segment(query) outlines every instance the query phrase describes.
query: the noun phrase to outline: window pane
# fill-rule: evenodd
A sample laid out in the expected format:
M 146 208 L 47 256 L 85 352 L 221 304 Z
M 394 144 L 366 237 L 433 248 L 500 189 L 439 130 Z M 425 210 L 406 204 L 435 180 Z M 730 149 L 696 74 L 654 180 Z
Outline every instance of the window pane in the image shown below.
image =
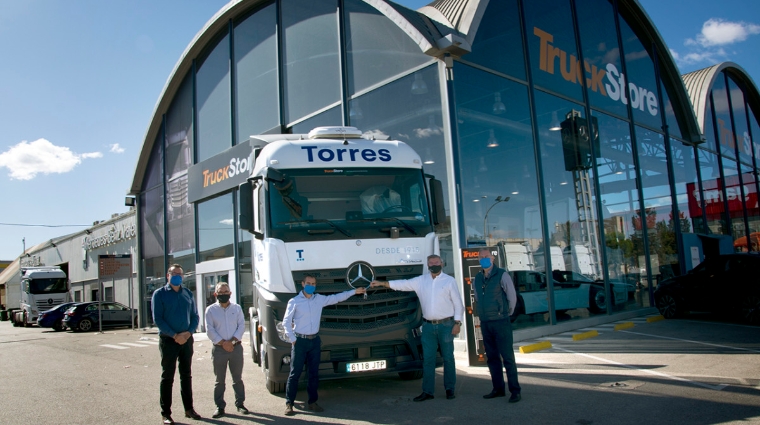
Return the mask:
M 676 195 L 679 209 L 679 221 L 682 233 L 704 233 L 701 200 L 699 196 L 699 188 L 697 176 L 695 152 L 694 148 L 679 141 L 671 138 L 671 149 L 673 161 L 672 162 L 674 171 Z
M 535 84 L 557 92 L 580 101 L 582 100 L 582 81 L 583 75 L 578 75 L 579 66 L 575 35 L 573 28 L 570 5 L 568 0 L 531 0 L 524 2 L 526 25 L 526 34 L 531 62 L 532 76 Z
M 752 138 L 752 148 L 755 160 L 754 164 L 756 168 L 760 166 L 760 126 L 757 119 L 754 111 L 750 111 L 749 115 L 751 124 Z
M 140 208 L 141 230 L 142 258 L 163 257 L 164 253 L 164 217 L 163 202 L 164 204 L 163 190 L 161 186 L 140 195 Z
M 231 147 L 230 65 L 229 42 L 229 35 L 221 38 L 213 49 L 199 65 L 196 77 L 196 90 L 198 115 L 197 136 L 198 162 L 201 162 Z
M 340 100 L 340 64 L 338 52 L 337 5 L 335 1 L 291 0 L 282 0 L 281 9 L 284 31 L 284 46 L 283 53 L 285 104 L 285 121 L 289 123 Z
M 597 172 L 600 185 L 607 265 L 610 281 L 618 285 L 622 282 L 634 286 L 633 294 L 635 302 L 625 308 L 636 308 L 649 304 L 648 286 L 643 245 L 641 221 L 639 215 L 638 183 L 633 160 L 630 132 L 630 127 L 628 123 L 601 113 L 594 113 L 598 121 L 600 144 L 600 156 L 597 160 Z
M 646 125 L 654 129 L 661 130 L 662 126 L 661 110 L 657 93 L 657 84 L 655 76 L 653 61 L 651 55 L 650 43 L 646 40 L 642 43 L 625 21 L 620 19 L 620 28 L 625 56 L 627 76 L 619 76 L 619 87 L 628 86 L 627 90 L 621 91 L 624 103 L 630 102 L 634 120 L 640 124 Z
M 744 214 L 744 201 L 740 179 L 736 161 L 722 158 L 726 196 L 731 224 L 731 234 L 735 240 L 746 235 L 745 231 Z
M 199 258 L 200 262 L 216 259 L 231 257 L 234 255 L 233 250 L 234 235 L 233 220 L 233 207 L 232 194 L 228 193 L 204 202 L 198 204 Z
M 463 56 L 464 60 L 525 80 L 526 76 L 522 41 L 517 0 L 490 1 L 482 19 L 472 44 L 472 51 Z
M 345 0 L 344 7 L 349 94 L 353 95 L 357 92 L 431 60 L 430 56 L 424 54 L 413 40 L 393 22 L 373 7 L 359 0 Z
M 585 0 L 576 2 L 581 45 L 583 49 L 585 75 L 589 101 L 592 107 L 598 108 L 623 117 L 627 117 L 626 96 L 621 99 L 620 76 L 622 69 L 614 17 L 614 10 L 608 0 Z
M 279 98 L 277 77 L 276 34 L 276 17 L 274 4 L 257 11 L 234 27 L 234 41 L 236 105 L 236 131 L 235 144 L 248 140 L 249 136 L 263 133 L 279 124 Z
M 722 72 L 714 82 L 712 88 L 712 103 L 714 107 L 717 131 L 717 135 L 719 144 L 717 148 L 722 155 L 736 160 L 734 149 L 735 141 L 731 124 L 728 100 L 724 76 Z M 710 145 L 709 149 L 716 149 L 716 145 Z
M 702 149 L 698 149 L 698 157 L 703 187 L 703 191 L 702 199 L 704 200 L 706 215 L 705 220 L 708 227 L 708 233 L 728 235 L 728 223 L 724 207 L 720 172 L 720 168 L 717 155 Z
M 739 152 L 739 160 L 745 164 L 752 164 L 752 150 L 751 141 L 747 124 L 745 103 L 744 99 L 744 95 L 741 88 L 729 76 L 728 82 L 734 121 L 734 136 L 737 143 L 737 148 Z
M 639 214 L 638 221 L 643 223 L 646 227 L 652 277 L 655 283 L 667 278 L 680 274 L 675 227 L 667 168 L 667 159 L 664 138 L 661 134 L 636 126 L 636 135 L 638 147 L 641 178 L 644 200 L 644 212 Z
M 322 126 L 339 126 L 342 122 L 342 112 L 340 107 L 336 106 L 309 118 L 297 124 L 293 125 L 291 132 L 293 134 L 307 134 L 314 128 Z
M 539 203 L 533 136 L 526 86 L 455 62 L 457 114 L 459 137 L 460 170 L 462 189 L 462 216 L 467 247 L 487 246 L 497 247 L 499 266 L 527 275 L 522 280 L 529 278 L 541 280 L 544 284 L 521 288 L 526 309 L 514 324 L 517 328 L 545 324 L 549 321 L 545 269 L 537 270 L 542 276 L 530 274 L 536 272 L 530 264 L 533 253 L 543 250 L 543 236 Z M 504 99 L 509 99 L 503 109 L 494 107 L 494 93 L 500 93 Z
M 163 144 L 163 125 L 159 130 L 152 149 L 150 159 L 149 159 L 142 186 L 143 191 L 154 188 L 162 183 L 163 159 L 163 154 L 164 152 L 162 148 Z

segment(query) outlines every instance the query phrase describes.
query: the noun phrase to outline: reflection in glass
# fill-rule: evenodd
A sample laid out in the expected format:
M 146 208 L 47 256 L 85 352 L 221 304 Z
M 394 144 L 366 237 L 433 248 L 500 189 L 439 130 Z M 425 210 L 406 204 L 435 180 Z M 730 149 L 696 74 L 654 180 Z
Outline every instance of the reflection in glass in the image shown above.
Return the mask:
M 724 180 L 723 179 L 726 196 L 725 198 L 728 205 L 729 218 L 731 225 L 731 234 L 735 241 L 745 235 L 746 229 L 744 219 L 744 209 L 745 211 L 743 189 L 741 183 L 736 161 L 725 158 L 722 159 Z
M 520 79 L 525 80 L 525 63 L 523 51 L 522 35 L 520 26 L 518 4 L 517 0 L 501 0 L 499 1 L 490 1 L 479 25 L 472 46 L 471 52 L 463 56 L 464 60 Z
M 198 250 L 201 262 L 211 260 L 230 257 L 234 256 L 233 251 L 234 234 L 233 225 L 233 202 L 231 192 L 197 204 L 198 212 L 198 241 L 199 245 Z
M 626 90 L 621 90 L 621 101 L 629 104 L 633 112 L 634 121 L 638 124 L 642 124 L 658 130 L 662 129 L 662 110 L 658 96 L 658 85 L 655 76 L 654 62 L 651 57 L 651 45 L 646 39 L 640 40 L 625 20 L 620 18 L 620 28 L 627 74 L 618 76 L 621 83 L 618 87 L 627 86 Z
M 734 148 L 735 140 L 730 117 L 730 107 L 726 90 L 725 75 L 722 73 L 714 80 L 712 88 L 711 95 L 715 118 L 715 129 L 717 137 L 717 145 L 710 145 L 708 149 L 717 149 L 724 156 L 732 159 L 736 159 Z
M 752 164 L 752 146 L 746 118 L 745 98 L 742 90 L 730 76 L 727 78 L 734 125 L 734 135 L 736 142 L 736 148 L 739 154 L 739 160 L 747 165 Z
M 699 188 L 696 164 L 695 148 L 671 137 L 671 142 L 672 162 L 675 180 L 674 182 L 676 198 L 678 203 L 679 219 L 682 222 L 681 227 L 681 231 L 685 233 L 704 233 L 701 200 L 699 196 Z
M 721 181 L 720 166 L 718 162 L 718 158 L 716 154 L 700 148 L 698 151 L 698 157 L 702 181 L 703 191 L 702 197 L 705 207 L 705 215 L 704 219 L 707 225 L 708 233 L 725 235 L 729 234 L 728 225 L 728 218 L 724 207 Z

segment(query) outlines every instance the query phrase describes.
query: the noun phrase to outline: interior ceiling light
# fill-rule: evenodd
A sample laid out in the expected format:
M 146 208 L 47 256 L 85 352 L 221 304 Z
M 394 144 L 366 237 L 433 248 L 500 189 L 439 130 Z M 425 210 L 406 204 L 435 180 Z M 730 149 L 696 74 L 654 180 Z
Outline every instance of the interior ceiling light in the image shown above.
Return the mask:
M 411 93 L 417 95 L 425 94 L 429 91 L 425 82 L 422 78 L 422 74 L 416 73 L 414 75 L 414 80 L 411 89 Z
M 490 130 L 490 135 L 488 139 L 487 147 L 490 148 L 494 148 L 499 146 L 499 143 L 497 138 L 495 137 L 493 129 Z
M 506 112 L 506 108 L 504 104 L 501 100 L 501 95 L 500 91 L 495 93 L 495 98 L 494 103 L 492 109 L 494 114 L 496 115 L 500 115 Z
M 552 111 L 552 120 L 550 124 L 549 130 L 552 131 L 557 131 L 561 130 L 561 125 L 558 119 L 556 111 Z

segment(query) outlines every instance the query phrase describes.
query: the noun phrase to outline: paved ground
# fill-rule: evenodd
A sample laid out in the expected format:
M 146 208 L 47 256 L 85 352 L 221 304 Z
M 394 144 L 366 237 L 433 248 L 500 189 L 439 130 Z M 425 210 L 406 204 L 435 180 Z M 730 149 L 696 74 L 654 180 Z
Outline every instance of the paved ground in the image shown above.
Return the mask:
M 572 424 L 707 424 L 760 423 L 760 329 L 699 316 L 683 320 L 649 322 L 642 317 L 517 343 L 515 347 L 523 393 L 522 402 L 508 405 L 505 398 L 485 400 L 480 397 L 491 389 L 487 368 L 468 366 L 464 353 L 458 353 L 457 399 L 445 400 L 442 384 L 442 370 L 438 370 L 436 399 L 417 404 L 410 400 L 420 393 L 421 381 L 402 381 L 394 376 L 321 382 L 319 403 L 327 410 L 319 415 L 304 410 L 305 387 L 300 388 L 295 417 L 283 417 L 283 395 L 270 395 L 264 388 L 263 376 L 251 360 L 247 344 L 245 379 L 249 416 L 233 414 L 217 420 L 209 418 L 214 409 L 209 342 L 198 335 L 193 367 L 196 410 L 204 417 L 203 422 L 215 424 L 284 423 L 310 422 L 331 424 L 503 423 Z M 58 333 L 38 328 L 13 328 L 8 321 L 0 324 L 0 424 L 128 424 L 161 423 L 158 405 L 159 357 L 155 330 L 115 330 L 104 333 Z M 519 347 L 549 340 L 553 348 L 520 355 Z M 175 419 L 180 423 L 200 423 L 183 417 L 177 381 L 175 388 Z M 596 329 L 598 336 L 575 342 L 571 336 Z M 613 330 L 628 321 L 635 326 L 624 330 Z M 232 405 L 231 388 L 228 384 L 228 403 Z

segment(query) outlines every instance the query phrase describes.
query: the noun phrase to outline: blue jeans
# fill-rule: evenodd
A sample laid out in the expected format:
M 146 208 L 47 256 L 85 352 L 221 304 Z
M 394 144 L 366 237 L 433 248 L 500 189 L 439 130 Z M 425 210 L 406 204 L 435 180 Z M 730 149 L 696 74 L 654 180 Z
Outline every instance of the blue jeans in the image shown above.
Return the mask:
M 307 386 L 308 400 L 308 404 L 316 403 L 318 396 L 318 388 L 319 380 L 318 376 L 321 351 L 321 340 L 318 336 L 313 339 L 297 338 L 296 342 L 291 349 L 291 357 L 290 372 L 286 386 L 286 403 L 290 404 L 294 403 L 297 392 L 300 376 L 303 370 L 305 364 L 308 370 L 308 382 Z
M 518 382 L 518 378 L 513 346 L 513 337 L 510 320 L 508 318 L 503 320 L 487 321 L 481 321 L 481 327 L 487 359 L 487 363 L 492 381 L 493 389 L 497 391 L 505 391 L 505 386 L 504 375 L 502 365 L 506 370 L 508 388 L 510 393 L 517 394 L 521 393 L 521 388 Z
M 423 377 L 422 388 L 424 393 L 434 395 L 435 379 L 436 352 L 439 346 L 444 362 L 444 386 L 446 390 L 455 390 L 456 382 L 456 372 L 454 356 L 454 336 L 451 332 L 454 325 L 454 320 L 435 325 L 427 322 L 423 323 L 422 328 L 423 368 Z

